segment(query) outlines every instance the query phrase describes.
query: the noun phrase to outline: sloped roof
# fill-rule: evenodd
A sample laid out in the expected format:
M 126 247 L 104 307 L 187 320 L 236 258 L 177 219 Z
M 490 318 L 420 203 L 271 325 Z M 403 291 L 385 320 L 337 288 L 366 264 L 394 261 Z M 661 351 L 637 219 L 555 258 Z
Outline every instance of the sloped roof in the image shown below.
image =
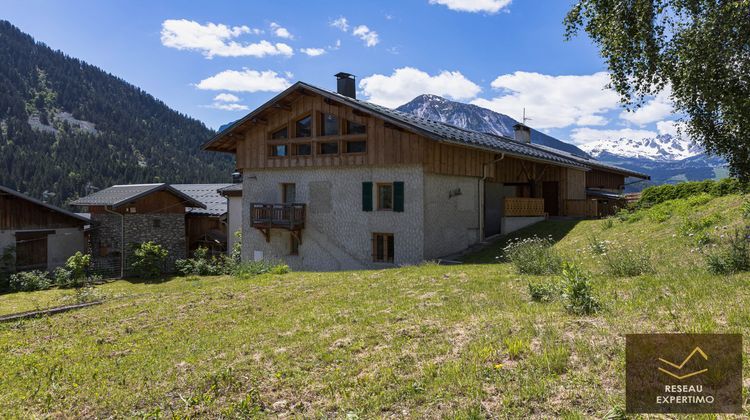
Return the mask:
M 612 192 L 599 190 L 595 189 L 590 189 L 586 188 L 586 196 L 591 196 L 604 198 L 611 199 L 625 199 L 624 195 Z
M 219 143 L 225 141 L 224 137 L 231 134 L 234 129 L 242 124 L 255 118 L 262 112 L 270 107 L 280 99 L 298 89 L 304 89 L 321 95 L 325 97 L 348 105 L 362 112 L 375 114 L 382 119 L 394 125 L 410 131 L 418 133 L 436 141 L 457 144 L 534 160 L 554 163 L 559 165 L 579 168 L 584 170 L 589 168 L 575 160 L 538 148 L 533 145 L 518 142 L 512 139 L 492 134 L 478 132 L 461 128 L 442 122 L 422 118 L 365 101 L 352 98 L 333 92 L 328 91 L 303 82 L 298 82 L 243 118 L 229 125 L 203 145 L 204 149 L 222 150 L 215 147 Z
M 99 191 L 90 195 L 81 198 L 71 203 L 72 205 L 83 206 L 109 206 L 116 208 L 150 194 L 160 191 L 166 191 L 182 199 L 187 207 L 194 207 L 205 208 L 206 206 L 201 202 L 180 191 L 165 183 L 158 183 L 154 184 L 142 184 L 116 185 Z
M 230 187 L 234 184 L 171 184 L 172 187 L 183 193 L 204 204 L 206 208 L 199 208 L 191 207 L 187 209 L 188 214 L 219 216 L 227 212 L 227 199 L 220 194 L 219 190 Z
M 590 167 L 602 169 L 607 171 L 619 173 L 623 175 L 650 180 L 650 176 L 646 174 L 613 165 L 607 164 L 587 156 L 581 156 L 547 146 L 536 144 L 533 146 L 550 151 L 551 153 L 555 153 L 577 161 Z
M 74 213 L 53 205 L 48 204 L 19 192 L 6 187 L 0 185 L 0 192 L 2 192 L 16 197 L 33 203 L 35 204 L 76 219 L 86 223 L 90 223 L 90 218 Z
M 226 187 L 220 188 L 218 191 L 219 194 L 223 196 L 228 195 L 238 195 L 232 193 L 237 193 L 241 194 L 243 190 L 243 184 L 241 183 L 233 183 Z

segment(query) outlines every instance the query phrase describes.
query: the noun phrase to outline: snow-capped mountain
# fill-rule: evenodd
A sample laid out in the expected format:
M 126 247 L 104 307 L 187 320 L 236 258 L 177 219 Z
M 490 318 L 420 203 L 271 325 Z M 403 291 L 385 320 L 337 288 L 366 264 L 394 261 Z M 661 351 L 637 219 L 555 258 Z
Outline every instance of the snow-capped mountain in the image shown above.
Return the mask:
M 631 139 L 623 138 L 616 140 L 602 140 L 582 145 L 579 147 L 591 155 L 597 158 L 604 153 L 624 157 L 642 159 L 649 159 L 657 161 L 673 161 L 685 159 L 700 155 L 704 153 L 703 149 L 698 145 L 691 141 L 667 134 L 663 135 L 659 135 L 653 138 L 637 139 Z
M 515 136 L 513 126 L 519 122 L 508 116 L 474 105 L 452 101 L 436 95 L 424 94 L 397 108 L 397 110 L 425 118 L 450 124 L 459 127 L 481 132 L 505 136 L 512 138 Z M 532 143 L 540 144 L 568 152 L 585 156 L 585 152 L 574 145 L 564 142 L 536 130 L 532 129 Z

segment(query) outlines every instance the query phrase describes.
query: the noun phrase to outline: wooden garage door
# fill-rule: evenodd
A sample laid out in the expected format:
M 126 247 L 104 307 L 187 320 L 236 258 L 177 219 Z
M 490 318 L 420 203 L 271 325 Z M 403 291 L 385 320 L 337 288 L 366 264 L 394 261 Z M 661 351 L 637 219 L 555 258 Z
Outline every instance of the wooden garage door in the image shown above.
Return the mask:
M 47 257 L 48 235 L 55 231 L 37 231 L 35 232 L 16 232 L 16 271 L 20 271 L 36 269 L 47 270 Z

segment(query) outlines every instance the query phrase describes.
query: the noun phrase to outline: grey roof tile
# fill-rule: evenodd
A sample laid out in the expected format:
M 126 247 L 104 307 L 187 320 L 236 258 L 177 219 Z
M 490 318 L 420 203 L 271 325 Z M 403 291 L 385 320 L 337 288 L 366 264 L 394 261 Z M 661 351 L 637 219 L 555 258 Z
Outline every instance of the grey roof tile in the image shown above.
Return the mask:
M 206 207 L 205 209 L 197 208 L 188 208 L 188 213 L 193 214 L 219 216 L 227 212 L 227 199 L 219 194 L 218 190 L 224 189 L 232 186 L 234 184 L 171 184 L 172 187 L 198 201 L 202 202 Z
M 165 190 L 183 199 L 188 206 L 202 207 L 206 206 L 201 202 L 196 200 L 165 183 L 158 183 L 156 184 L 139 184 L 117 185 L 106 188 L 97 192 L 81 198 L 71 203 L 72 205 L 81 206 L 105 206 L 118 207 L 122 205 L 154 192 Z

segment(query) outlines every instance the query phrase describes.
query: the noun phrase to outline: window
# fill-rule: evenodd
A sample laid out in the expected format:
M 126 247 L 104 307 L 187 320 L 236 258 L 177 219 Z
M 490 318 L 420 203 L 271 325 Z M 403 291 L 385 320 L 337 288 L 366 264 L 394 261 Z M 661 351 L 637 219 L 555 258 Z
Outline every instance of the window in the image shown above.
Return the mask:
M 282 186 L 282 203 L 288 204 L 295 203 L 296 199 L 296 184 L 292 183 L 283 183 Z
M 377 184 L 377 210 L 393 210 L 393 184 L 387 183 L 389 184 Z
M 320 143 L 320 154 L 338 154 L 338 143 L 336 142 L 328 142 L 324 143 Z
M 294 235 L 290 235 L 290 255 L 299 255 L 299 242 L 295 236 Z
M 347 120 L 346 123 L 346 134 L 366 134 L 366 126 L 362 124 L 360 124 Z
M 287 156 L 287 150 L 288 146 L 286 145 L 273 145 L 271 146 L 270 147 L 270 156 L 275 157 L 280 157 Z
M 292 147 L 294 147 L 293 152 L 294 155 L 303 156 L 307 156 L 312 154 L 311 148 L 311 144 L 297 144 Z
M 392 263 L 394 260 L 394 238 L 393 234 L 387 233 L 373 233 L 373 261 L 378 262 L 385 262 Z
M 321 114 L 321 122 L 320 127 L 321 135 L 324 136 L 339 135 L 339 122 L 337 117 L 333 115 L 323 113 L 325 114 Z
M 152 223 L 153 228 L 160 228 L 161 226 L 161 219 L 154 219 L 153 218 Z
M 365 153 L 366 151 L 366 142 L 364 141 L 347 141 L 345 146 L 345 153 Z
M 295 125 L 296 130 L 295 133 L 296 137 L 312 137 L 312 117 L 308 115 L 308 116 L 302 118 L 298 120 Z
M 275 140 L 280 139 L 287 139 L 288 137 L 288 127 L 284 127 L 275 131 L 271 133 L 271 139 Z

